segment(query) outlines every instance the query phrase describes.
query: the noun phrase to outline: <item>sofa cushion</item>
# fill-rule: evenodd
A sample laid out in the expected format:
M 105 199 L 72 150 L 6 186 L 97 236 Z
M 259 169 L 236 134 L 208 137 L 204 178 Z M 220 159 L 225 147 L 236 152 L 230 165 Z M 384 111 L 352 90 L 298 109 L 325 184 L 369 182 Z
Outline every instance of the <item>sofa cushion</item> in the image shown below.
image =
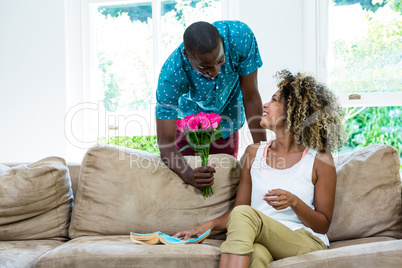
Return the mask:
M 208 198 L 204 198 L 201 191 L 185 183 L 161 161 L 160 156 L 141 151 L 125 148 L 103 147 L 97 146 L 88 150 L 82 162 L 79 183 L 70 228 L 70 237 L 74 238 L 86 235 L 126 235 L 131 232 L 142 233 L 148 233 L 159 231 L 172 235 L 179 231 L 195 227 L 207 220 L 215 218 L 223 214 L 233 206 L 235 196 L 239 178 L 240 167 L 238 161 L 232 156 L 223 154 L 211 155 L 208 162 L 217 164 L 213 189 L 215 194 Z M 191 167 L 200 166 L 201 162 L 199 156 L 186 156 L 185 158 Z M 218 234 L 214 233 L 211 237 Z
M 291 257 L 275 261 L 270 266 L 270 268 L 280 268 L 284 267 L 289 268 L 316 268 L 329 267 L 333 268 L 356 267 L 377 267 L 400 268 L 402 261 L 402 240 L 396 240 L 392 241 L 378 242 L 359 245 L 355 245 L 332 249 L 326 250 L 321 250 L 305 254 L 299 256 Z
M 118 267 L 161 267 L 165 268 L 190 267 L 195 268 L 218 267 L 220 257 L 219 246 L 224 241 L 209 239 L 205 240 L 202 244 L 182 245 L 141 245 L 133 243 L 128 235 L 123 236 L 103 236 L 81 237 L 72 240 L 44 254 L 37 262 L 35 267 L 56 267 L 60 268 L 79 267 L 103 267 L 107 268 Z M 209 244 L 210 240 L 214 243 Z
M 29 268 L 33 267 L 38 258 L 46 252 L 64 243 L 60 241 L 48 240 L 27 240 L 25 241 L 0 241 L 0 267 L 15 268 Z
M 372 145 L 347 154 L 341 155 L 335 158 L 335 162 L 337 171 L 337 181 L 334 213 L 331 225 L 328 234 L 330 241 L 342 240 L 375 236 L 388 236 L 398 238 L 402 238 L 401 192 L 400 165 L 399 155 L 395 148 L 385 145 Z
M 219 247 L 223 240 L 207 239 L 202 244 L 182 245 L 140 245 L 132 243 L 128 235 L 123 236 L 93 236 L 76 238 L 54 249 L 47 252 L 38 259 L 35 267 L 104 267 L 184 267 L 218 267 L 220 256 Z M 342 247 L 334 249 L 322 250 L 298 256 L 278 260 L 271 263 L 270 267 L 276 268 L 283 267 L 308 268 L 315 267 L 319 268 L 324 267 L 399 267 L 402 260 L 402 240 L 394 240 Z
M 49 157 L 32 164 L 15 166 L 4 173 L 0 175 L 0 240 L 52 239 L 68 239 L 68 231 L 73 199 L 69 174 L 64 160 L 57 157 Z
M 397 240 L 396 238 L 388 237 L 365 237 L 367 238 L 362 238 L 347 240 L 343 240 L 332 242 L 331 243 L 329 248 L 331 249 L 343 247 L 348 246 L 364 244 L 378 242 L 388 241 L 392 241 Z

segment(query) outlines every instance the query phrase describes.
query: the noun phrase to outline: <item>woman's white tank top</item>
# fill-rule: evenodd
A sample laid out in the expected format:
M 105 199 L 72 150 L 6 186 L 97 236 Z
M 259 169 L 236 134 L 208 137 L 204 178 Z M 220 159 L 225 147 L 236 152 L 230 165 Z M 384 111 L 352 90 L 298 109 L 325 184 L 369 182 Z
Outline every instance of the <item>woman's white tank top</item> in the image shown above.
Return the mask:
M 273 141 L 262 142 L 257 152 L 256 157 L 251 168 L 252 187 L 251 206 L 283 224 L 292 230 L 296 230 L 302 228 L 308 230 L 314 235 L 318 237 L 329 247 L 329 241 L 326 235 L 315 233 L 312 229 L 305 226 L 290 207 L 282 210 L 276 210 L 263 200 L 263 195 L 273 189 L 282 189 L 288 191 L 297 196 L 314 211 L 314 186 L 312 182 L 312 174 L 315 158 L 317 151 L 313 149 L 307 149 L 304 153 L 302 159 L 292 167 L 285 169 L 275 169 L 267 165 L 265 155 L 267 150 L 271 145 Z

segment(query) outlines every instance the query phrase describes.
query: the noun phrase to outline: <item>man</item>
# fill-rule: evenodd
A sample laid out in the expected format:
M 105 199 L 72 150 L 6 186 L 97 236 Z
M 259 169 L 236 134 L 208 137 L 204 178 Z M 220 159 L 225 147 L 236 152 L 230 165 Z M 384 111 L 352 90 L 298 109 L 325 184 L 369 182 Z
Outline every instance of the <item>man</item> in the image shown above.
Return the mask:
M 175 123 L 178 118 L 183 118 L 188 115 L 203 112 L 208 113 L 213 112 L 220 115 L 222 119 L 221 124 L 223 137 L 216 141 L 211 146 L 210 153 L 225 153 L 237 156 L 239 140 L 239 135 L 238 131 L 244 123 L 246 115 L 254 142 L 266 141 L 266 134 L 259 124 L 262 113 L 262 102 L 258 90 L 257 71 L 262 65 L 257 43 L 253 33 L 247 25 L 238 21 L 219 21 L 212 24 L 205 22 L 196 22 L 188 27 L 183 36 L 183 43 L 172 53 L 163 66 L 160 74 L 156 96 L 157 103 L 156 110 L 157 139 L 161 157 L 167 166 L 181 177 L 184 182 L 200 189 L 213 184 L 213 174 L 215 170 L 213 166 L 191 169 L 184 160 L 183 155 L 194 155 L 194 151 L 189 148 L 179 153 L 178 150 L 187 144 L 185 136 L 176 130 Z

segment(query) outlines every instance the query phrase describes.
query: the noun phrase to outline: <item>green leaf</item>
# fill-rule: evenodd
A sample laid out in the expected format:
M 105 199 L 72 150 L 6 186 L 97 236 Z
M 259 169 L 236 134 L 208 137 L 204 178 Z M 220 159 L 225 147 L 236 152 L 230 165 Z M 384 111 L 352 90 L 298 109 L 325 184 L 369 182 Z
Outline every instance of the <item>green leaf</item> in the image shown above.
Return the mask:
M 221 130 L 221 124 L 220 122 L 218 126 L 215 130 L 215 132 L 220 132 Z
M 218 134 L 214 135 L 214 140 L 216 140 L 224 136 L 223 135 L 222 133 L 216 133 Z
M 191 147 L 190 145 L 187 145 L 183 147 L 177 152 L 180 152 L 188 148 L 192 148 Z

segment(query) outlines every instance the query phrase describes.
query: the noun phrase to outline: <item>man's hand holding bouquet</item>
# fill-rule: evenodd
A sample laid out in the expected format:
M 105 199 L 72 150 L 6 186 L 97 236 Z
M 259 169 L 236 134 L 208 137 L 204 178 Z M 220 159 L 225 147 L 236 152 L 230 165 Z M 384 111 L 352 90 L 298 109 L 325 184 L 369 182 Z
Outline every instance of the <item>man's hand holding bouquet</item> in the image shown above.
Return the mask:
M 177 120 L 176 125 L 177 129 L 181 132 L 185 133 L 187 140 L 189 144 L 180 149 L 179 152 L 183 151 L 185 149 L 190 147 L 200 155 L 201 161 L 201 166 L 208 166 L 209 149 L 212 142 L 218 139 L 223 136 L 220 132 L 221 128 L 221 117 L 214 113 L 207 113 L 201 112 L 200 114 L 187 116 L 183 119 Z M 203 189 L 203 194 L 206 198 L 213 194 L 212 185 Z

